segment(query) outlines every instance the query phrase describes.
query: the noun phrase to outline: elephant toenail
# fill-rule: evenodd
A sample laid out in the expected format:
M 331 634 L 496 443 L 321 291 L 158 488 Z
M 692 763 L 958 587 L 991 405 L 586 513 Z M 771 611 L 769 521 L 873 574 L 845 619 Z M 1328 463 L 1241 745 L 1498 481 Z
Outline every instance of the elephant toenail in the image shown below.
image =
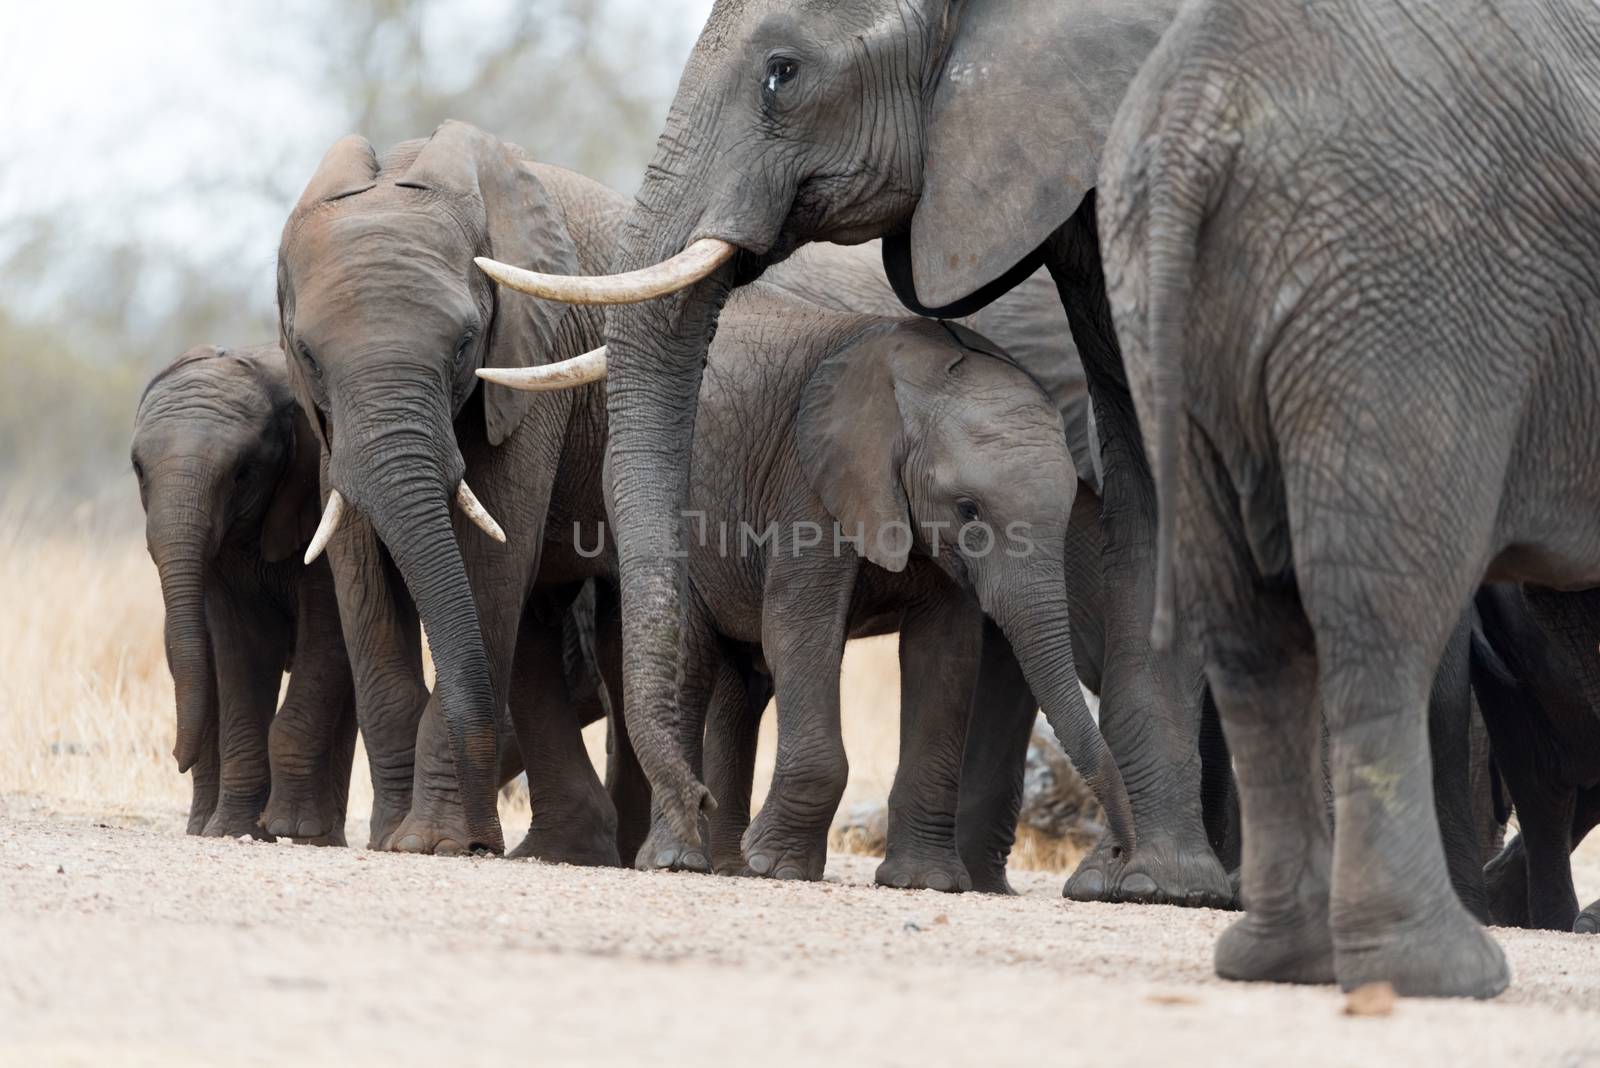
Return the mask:
M 791 881 L 800 880 L 804 879 L 804 872 L 796 866 L 789 865 L 781 868 L 777 871 L 775 876 L 778 880 Z
M 1103 895 L 1105 888 L 1105 878 L 1103 873 L 1097 869 L 1092 869 L 1074 876 L 1067 884 L 1064 896 L 1082 901 L 1097 900 Z
M 413 834 L 408 834 L 394 843 L 393 848 L 398 851 L 412 853 L 418 853 L 424 851 L 424 844 L 420 836 Z
M 1158 889 L 1157 885 L 1151 877 L 1143 873 L 1134 873 L 1124 880 L 1121 888 L 1124 896 L 1138 900 L 1147 900 L 1154 897 Z
M 950 876 L 943 872 L 934 872 L 926 880 L 928 888 L 936 891 L 947 892 L 953 888 L 954 884 Z
M 268 833 L 274 836 L 289 836 L 291 832 L 289 820 L 285 818 L 274 819 L 266 829 Z
M 1574 924 L 1573 931 L 1579 934 L 1600 934 L 1600 918 L 1587 912 L 1579 915 Z
M 661 869 L 670 869 L 676 858 L 676 854 L 670 850 L 661 850 L 655 854 L 653 863 L 656 868 Z
M 296 836 L 309 838 L 319 836 L 323 833 L 319 825 L 316 821 L 308 819 L 301 821 L 297 829 Z M 278 835 L 288 835 L 287 821 L 284 821 L 285 827 L 281 830 L 274 828 L 271 833 Z
M 708 865 L 706 858 L 701 852 L 695 851 L 688 851 L 681 857 L 680 866 L 685 868 L 702 869 L 706 868 Z
M 898 888 L 910 888 L 912 881 L 909 873 L 902 872 L 894 876 L 893 885 Z
M 749 858 L 749 868 L 759 875 L 768 875 L 774 867 L 774 862 L 772 858 L 765 855 L 757 854 Z

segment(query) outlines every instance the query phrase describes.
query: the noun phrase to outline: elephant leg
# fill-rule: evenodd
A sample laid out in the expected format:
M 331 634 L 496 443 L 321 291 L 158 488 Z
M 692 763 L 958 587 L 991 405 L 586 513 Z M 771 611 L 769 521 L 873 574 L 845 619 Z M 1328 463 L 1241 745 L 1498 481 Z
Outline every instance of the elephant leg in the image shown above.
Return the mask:
M 292 668 L 285 699 L 268 732 L 272 787 L 260 824 L 272 835 L 320 845 L 345 845 L 345 820 L 355 723 L 355 700 L 350 668 L 341 633 L 331 571 L 320 560 L 303 571 L 297 592 L 298 607 Z
M 650 819 L 651 789 L 628 734 L 623 706 L 621 625 L 614 602 L 600 607 L 597 613 L 596 655 L 606 693 L 605 705 L 607 718 L 607 764 L 605 785 L 617 816 L 617 852 L 624 863 L 636 857 L 649 831 Z
M 952 587 L 907 608 L 900 629 L 901 717 L 899 761 L 889 800 L 886 855 L 874 878 L 880 886 L 953 892 L 970 891 L 973 882 L 958 851 L 956 837 L 962 767 L 982 651 L 985 620 L 975 601 Z
M 740 845 L 751 820 L 751 800 L 760 723 L 766 705 L 771 696 L 771 686 L 765 675 L 731 661 L 739 654 L 727 650 L 715 684 L 707 717 L 705 752 L 705 784 L 718 801 L 718 808 L 710 817 L 712 868 L 717 875 L 737 875 L 744 871 L 746 862 Z
M 676 697 L 675 743 L 697 779 L 702 775 L 706 718 L 724 661 L 707 612 L 691 583 L 685 599 L 687 603 L 681 651 L 682 672 Z M 699 843 L 687 842 L 678 834 L 659 794 L 652 797 L 650 830 L 634 859 L 636 869 L 711 872 L 710 825 L 706 814 L 699 815 Z
M 211 628 L 218 688 L 218 748 L 220 764 L 220 789 L 217 805 L 203 832 L 206 836 L 270 838 L 258 823 L 271 788 L 268 737 L 288 652 L 288 625 L 274 611 L 251 598 L 240 598 L 218 589 L 207 594 L 207 620 Z
M 420 719 L 431 698 L 422 673 L 421 633 L 416 610 L 401 578 L 364 515 L 351 511 L 326 550 L 336 586 L 341 628 L 349 658 L 356 701 L 356 716 L 368 761 L 373 793 L 368 848 L 383 849 L 411 808 Z
M 1310 629 L 1291 592 L 1261 589 L 1246 574 L 1243 560 L 1220 589 L 1255 594 L 1229 597 L 1208 591 L 1206 646 L 1210 684 L 1228 745 L 1235 758 L 1242 836 L 1240 895 L 1245 914 L 1222 934 L 1215 950 L 1216 974 L 1228 979 L 1301 983 L 1328 983 L 1335 977 L 1328 909 L 1332 843 L 1323 788 L 1322 731 L 1316 703 L 1316 661 Z
M 1489 923 L 1489 910 L 1472 789 L 1471 752 L 1472 699 L 1468 657 L 1471 637 L 1471 610 L 1457 624 L 1446 647 L 1430 693 L 1428 721 L 1434 796 L 1450 880 L 1464 907 L 1481 923 Z
M 565 676 L 561 628 L 541 625 L 525 615 L 516 650 L 510 709 L 517 742 L 527 774 L 532 816 L 528 834 L 510 856 L 589 866 L 618 866 L 616 812 L 584 748 L 579 707 L 571 700 Z
M 1511 979 L 1504 953 L 1459 901 L 1450 884 L 1434 802 L 1427 708 L 1440 659 L 1477 583 L 1494 511 L 1492 478 L 1460 488 L 1447 505 L 1417 500 L 1401 524 L 1373 504 L 1363 480 L 1334 477 L 1327 461 L 1327 442 L 1338 441 L 1344 450 L 1338 471 L 1395 471 L 1395 459 L 1428 455 L 1430 470 L 1479 470 L 1478 457 L 1447 451 L 1457 438 L 1438 436 L 1428 418 L 1371 420 L 1372 405 L 1361 394 L 1340 398 L 1341 382 L 1317 397 L 1335 417 L 1321 420 L 1305 440 L 1292 425 L 1279 432 L 1289 527 L 1295 534 L 1294 563 L 1304 610 L 1316 636 L 1321 703 L 1327 720 L 1334 805 L 1335 848 L 1330 911 L 1337 979 L 1344 989 L 1388 981 L 1401 996 L 1495 996 Z M 1427 485 L 1425 472 L 1407 473 L 1403 465 L 1390 486 Z M 1256 849 L 1246 825 L 1246 850 Z
M 220 789 L 220 762 L 217 739 L 217 724 L 212 718 L 206 725 L 205 732 L 199 747 L 199 757 L 191 771 L 191 805 L 185 832 L 190 835 L 201 835 L 217 806 Z
M 959 854 L 977 892 L 1013 895 L 1007 876 L 1007 862 L 1014 842 L 1022 802 L 1026 758 L 1039 708 L 1010 646 L 997 626 L 985 619 L 978 675 L 962 764 L 956 827 Z
M 1129 790 L 1138 848 L 1124 856 L 1107 837 L 1084 859 L 1066 887 L 1067 896 L 1080 900 L 1154 902 L 1226 908 L 1233 900 L 1233 888 L 1209 841 L 1202 805 L 1202 764 L 1199 747 L 1203 670 L 1198 648 L 1182 640 L 1162 656 L 1150 649 L 1148 636 L 1154 601 L 1156 515 L 1153 484 L 1106 297 L 1095 224 L 1095 196 L 1091 193 L 1066 225 L 1052 239 L 1046 260 L 1059 289 L 1084 366 L 1099 435 L 1103 477 L 1101 511 L 1104 662 L 1100 688 L 1100 726 Z
M 778 547 L 770 558 L 763 608 L 763 649 L 772 673 L 778 713 L 778 742 L 774 775 L 768 796 L 745 836 L 743 844 L 749 872 L 764 878 L 821 880 L 825 871 L 828 831 L 847 784 L 848 768 L 840 724 L 839 683 L 848 616 L 858 565 L 854 554 L 792 556 Z

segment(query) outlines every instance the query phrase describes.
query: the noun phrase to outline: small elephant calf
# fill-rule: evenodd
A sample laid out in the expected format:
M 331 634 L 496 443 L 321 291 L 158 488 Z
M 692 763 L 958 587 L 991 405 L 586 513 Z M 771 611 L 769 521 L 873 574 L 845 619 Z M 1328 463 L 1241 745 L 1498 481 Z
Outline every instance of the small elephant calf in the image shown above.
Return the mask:
M 165 647 L 178 705 L 175 755 L 180 772 L 194 771 L 188 833 L 222 836 L 290 837 L 341 846 L 356 725 L 353 688 L 327 563 L 305 566 L 299 559 L 319 517 L 318 446 L 290 394 L 283 355 L 275 345 L 237 349 L 200 346 L 184 353 L 149 383 L 138 406 L 131 461 L 145 514 L 148 551 L 160 574 L 165 610 Z M 292 676 L 281 711 L 277 699 L 285 670 Z
M 959 891 L 973 886 L 955 837 L 960 775 L 988 619 L 1003 638 L 1070 755 L 1105 807 L 1108 825 L 1125 849 L 1134 843 L 1129 801 L 1119 771 L 1083 699 L 1073 661 L 1064 556 L 1077 479 L 1059 412 L 1044 391 L 997 348 L 970 330 L 929 321 L 841 313 L 794 300 L 763 284 L 737 296 L 722 316 L 701 389 L 690 494 L 689 599 L 682 682 L 672 732 L 697 767 L 707 709 L 714 700 L 757 705 L 765 689 L 753 667 L 769 671 L 778 706 L 779 748 L 772 792 L 747 831 L 738 795 L 707 829 L 720 869 L 730 836 L 741 835 L 746 871 L 763 877 L 820 879 L 825 865 L 827 832 L 844 789 L 847 767 L 839 726 L 839 671 L 846 638 L 897 631 L 901 634 L 902 734 L 900 766 L 890 800 L 890 842 L 879 883 Z M 705 868 L 713 861 L 659 802 L 640 866 Z M 748 795 L 748 731 L 739 739 L 711 738 L 708 765 L 724 793 Z

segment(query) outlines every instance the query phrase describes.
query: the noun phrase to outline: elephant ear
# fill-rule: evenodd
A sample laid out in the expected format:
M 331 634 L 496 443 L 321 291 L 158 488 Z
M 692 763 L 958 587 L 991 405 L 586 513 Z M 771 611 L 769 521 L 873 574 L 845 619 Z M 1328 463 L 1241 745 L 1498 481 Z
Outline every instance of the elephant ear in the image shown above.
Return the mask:
M 261 556 L 268 562 L 276 562 L 300 555 L 313 537 L 320 518 L 320 443 L 300 405 L 291 399 L 287 399 L 280 409 L 279 426 L 287 425 L 289 460 L 275 489 L 264 518 L 261 536 Z
M 893 356 L 894 339 L 873 333 L 827 358 L 810 377 L 802 393 L 797 422 L 797 442 L 805 475 L 828 511 L 834 516 L 844 536 L 865 535 L 863 556 L 892 573 L 905 570 L 910 550 L 910 512 L 900 473 L 907 451 Z
M 470 125 L 451 120 L 441 125 L 397 184 L 469 196 L 482 206 L 479 255 L 545 273 L 571 276 L 583 273 L 563 208 L 553 193 L 524 165 L 519 150 Z M 579 354 L 559 351 L 560 326 L 570 307 L 495 286 L 472 268 L 476 285 L 491 287 L 494 311 L 485 349 L 484 366 L 518 369 Z M 497 446 L 512 434 L 534 401 L 536 393 L 481 386 L 489 441 Z
M 1179 0 L 970 0 L 960 6 L 929 113 L 922 193 L 909 230 L 909 266 L 916 303 L 931 310 L 952 306 L 1013 271 L 1075 212 L 1096 181 L 1103 144 L 1128 85 L 1175 15 Z

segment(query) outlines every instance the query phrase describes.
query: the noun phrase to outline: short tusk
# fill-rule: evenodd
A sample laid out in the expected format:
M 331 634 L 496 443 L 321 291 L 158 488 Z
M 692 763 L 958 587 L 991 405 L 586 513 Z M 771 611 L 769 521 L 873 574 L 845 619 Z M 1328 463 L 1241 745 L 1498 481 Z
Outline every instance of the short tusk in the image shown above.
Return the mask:
M 495 281 L 512 289 L 538 297 L 574 304 L 607 305 L 635 303 L 671 294 L 705 278 L 729 260 L 737 250 L 737 246 L 716 238 L 702 238 L 692 243 L 680 253 L 661 263 L 625 274 L 590 276 L 570 276 L 543 274 L 508 265 L 483 257 L 476 258 L 477 265 Z
M 323 552 L 338 528 L 345 510 L 345 502 L 338 490 L 331 490 L 322 517 L 304 556 L 304 563 L 308 565 L 314 562 Z
M 464 479 L 457 485 L 456 502 L 469 519 L 493 540 L 503 544 L 507 540 L 504 531 L 476 497 Z
M 595 350 L 557 363 L 515 369 L 485 368 L 476 371 L 479 378 L 495 384 L 518 390 L 536 392 L 565 390 L 604 380 L 607 373 L 607 348 L 603 346 Z

